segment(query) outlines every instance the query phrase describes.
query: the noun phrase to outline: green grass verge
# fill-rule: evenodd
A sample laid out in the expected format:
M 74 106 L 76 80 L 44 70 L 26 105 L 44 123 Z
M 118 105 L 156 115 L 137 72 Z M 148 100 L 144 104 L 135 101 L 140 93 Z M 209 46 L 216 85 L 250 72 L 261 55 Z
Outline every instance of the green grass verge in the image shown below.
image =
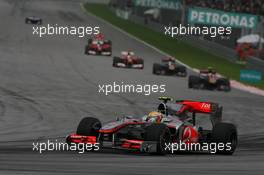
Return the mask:
M 155 31 L 150 28 L 143 25 L 134 23 L 130 21 L 119 18 L 106 6 L 108 5 L 101 4 L 97 4 L 87 3 L 83 5 L 87 11 L 105 20 L 118 27 L 140 39 L 161 50 L 173 56 L 177 59 L 190 66 L 195 68 L 202 69 L 206 68 L 210 66 L 215 68 L 218 72 L 225 76 L 239 81 L 240 71 L 241 68 L 244 68 L 244 66 L 233 63 L 225 59 L 207 52 L 198 48 L 192 46 L 183 41 L 179 41 L 175 39 L 165 36 L 163 33 Z M 253 85 L 264 89 L 264 81 L 260 82 L 262 83 L 254 84 Z

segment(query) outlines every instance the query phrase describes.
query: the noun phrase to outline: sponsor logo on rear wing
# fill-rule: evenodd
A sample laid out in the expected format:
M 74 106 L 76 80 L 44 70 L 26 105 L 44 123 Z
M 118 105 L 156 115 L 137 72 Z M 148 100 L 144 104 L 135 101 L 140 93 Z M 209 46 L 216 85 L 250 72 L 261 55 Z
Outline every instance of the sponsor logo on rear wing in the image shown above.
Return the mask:
M 209 102 L 202 102 L 187 100 L 179 100 L 175 102 L 181 104 L 182 104 L 190 108 L 187 109 L 191 112 L 208 113 L 214 113 L 219 110 L 219 105 L 217 103 Z

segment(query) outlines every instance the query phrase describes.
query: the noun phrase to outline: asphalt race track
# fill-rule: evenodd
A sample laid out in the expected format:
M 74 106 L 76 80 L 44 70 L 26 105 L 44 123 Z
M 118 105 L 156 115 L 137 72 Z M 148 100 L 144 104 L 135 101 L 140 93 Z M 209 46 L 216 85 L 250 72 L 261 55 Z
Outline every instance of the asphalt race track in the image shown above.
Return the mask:
M 134 174 L 150 175 L 155 174 L 253 174 L 263 174 L 264 168 L 263 164 L 264 160 L 264 97 L 254 95 L 234 89 L 230 93 L 192 90 L 187 89 L 187 79 L 152 75 L 152 64 L 159 61 L 162 55 L 150 48 L 120 32 L 82 11 L 80 7 L 80 1 L 66 0 L 0 0 L 0 9 L 1 25 L 0 33 L 0 174 L 111 174 L 115 175 Z M 42 154 L 32 151 L 32 142 L 49 140 L 63 140 L 63 137 L 75 130 L 78 123 L 81 118 L 88 115 L 97 117 L 104 121 L 113 120 L 115 116 L 124 114 L 143 115 L 154 109 L 158 102 L 157 97 L 161 95 L 168 95 L 180 99 L 190 99 L 220 102 L 224 107 L 223 119 L 237 124 L 239 135 L 239 147 L 233 156 L 227 156 L 200 154 L 180 154 L 163 156 L 136 155 L 119 151 L 111 151 L 107 150 L 101 153 L 91 153 L 79 154 L 75 152 L 46 152 Z M 99 26 L 101 30 L 113 43 L 113 55 L 119 55 L 120 51 L 130 49 L 134 51 L 145 59 L 145 70 L 116 69 L 112 67 L 112 57 L 84 56 L 84 46 L 88 39 L 69 36 L 48 36 L 40 38 L 32 34 L 32 26 L 24 23 L 25 17 L 33 15 L 43 17 L 43 25 L 52 24 L 79 26 Z M 112 94 L 107 96 L 98 92 L 98 84 L 112 84 L 113 81 L 134 84 L 166 84 L 166 93 L 147 96 L 140 94 Z

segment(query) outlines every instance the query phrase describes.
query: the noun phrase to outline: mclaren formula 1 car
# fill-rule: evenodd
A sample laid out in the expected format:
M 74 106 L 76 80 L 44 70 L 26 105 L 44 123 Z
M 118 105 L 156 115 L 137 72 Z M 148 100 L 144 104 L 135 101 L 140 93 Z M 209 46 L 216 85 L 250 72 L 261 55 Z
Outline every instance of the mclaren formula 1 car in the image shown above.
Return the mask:
M 169 75 L 173 76 L 174 75 L 186 77 L 187 76 L 187 72 L 186 67 L 181 65 L 177 65 L 175 59 L 173 58 L 167 57 L 169 58 L 164 58 L 162 59 L 162 63 L 154 63 L 153 66 L 153 74 L 160 75 Z
M 98 34 L 94 39 L 90 39 L 89 38 L 88 43 L 85 47 L 85 54 L 90 55 L 100 55 L 111 56 L 112 54 L 112 42 L 109 40 L 104 39 L 104 36 L 102 34 Z
M 83 118 L 78 125 L 76 133 L 71 134 L 65 138 L 68 144 L 78 144 L 83 143 L 92 144 L 99 143 L 101 149 L 108 147 L 115 149 L 124 149 L 141 153 L 159 154 L 163 155 L 171 152 L 170 145 L 182 143 L 187 145 L 196 144 L 223 144 L 221 149 L 217 148 L 213 153 L 222 154 L 233 154 L 237 145 L 237 129 L 233 124 L 222 122 L 222 108 L 219 104 L 211 102 L 206 102 L 183 100 L 172 102 L 170 97 L 161 97 L 162 102 L 159 104 L 157 109 L 148 115 L 142 117 L 128 116 L 117 117 L 116 121 L 109 122 L 102 125 L 98 118 L 90 117 Z M 207 114 L 211 128 L 204 128 L 197 123 L 197 119 L 200 117 L 205 118 Z M 198 149 L 190 151 L 207 151 L 209 150 L 201 150 Z M 203 114 L 202 116 L 198 116 L 198 114 Z M 226 145 L 226 149 L 222 148 Z
M 30 17 L 26 17 L 25 19 L 25 23 L 28 24 L 35 24 L 42 25 L 42 19 L 38 17 L 32 16 Z
M 198 76 L 195 75 L 191 75 L 189 76 L 188 85 L 189 88 L 200 89 L 216 90 L 223 91 L 230 91 L 231 89 L 230 83 L 229 79 L 222 77 L 218 76 L 216 73 L 216 71 L 210 68 L 209 68 L 205 70 L 200 70 L 200 72 Z
M 114 57 L 113 60 L 113 67 L 129 68 L 142 69 L 144 68 L 144 60 L 141 58 L 137 56 L 135 56 L 134 52 L 127 51 L 123 51 L 122 53 L 121 51 L 121 57 Z

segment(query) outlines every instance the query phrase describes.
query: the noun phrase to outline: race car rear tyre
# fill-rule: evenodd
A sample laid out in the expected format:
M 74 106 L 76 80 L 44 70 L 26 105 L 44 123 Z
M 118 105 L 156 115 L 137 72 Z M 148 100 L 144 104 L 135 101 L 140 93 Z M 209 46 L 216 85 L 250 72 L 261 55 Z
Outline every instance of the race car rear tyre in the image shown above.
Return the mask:
M 149 126 L 147 126 L 145 132 L 144 137 L 144 141 L 153 141 L 157 143 L 157 147 L 156 150 L 157 150 L 156 154 L 163 155 L 164 155 L 170 150 L 166 150 L 166 144 L 170 143 L 171 141 L 171 136 L 169 128 L 164 124 L 163 124 L 154 123 Z
M 89 55 L 89 46 L 87 44 L 85 47 L 85 54 L 88 55 Z
M 224 145 L 223 144 L 226 146 L 222 149 L 217 149 L 216 153 L 219 154 L 232 155 L 234 152 L 236 148 L 237 144 L 237 131 L 236 126 L 230 123 L 216 123 L 212 131 L 212 142 L 217 144 L 216 146 L 217 148 L 220 144 Z M 227 146 L 228 145 L 230 146 Z
M 105 44 L 110 44 L 108 45 L 112 46 L 112 41 L 108 40 L 105 40 Z
M 77 128 L 76 134 L 77 133 L 78 135 L 91 136 L 96 136 L 96 138 L 99 134 L 99 130 L 102 126 L 100 121 L 96 118 L 90 117 L 86 117 L 82 119 L 79 124 Z
M 144 69 L 144 60 L 142 59 L 141 58 L 138 62 L 138 64 L 142 64 L 142 67 L 139 69 Z
M 159 75 L 160 73 L 160 65 L 158 63 L 154 63 L 153 65 L 153 69 L 152 73 L 156 75 Z
M 195 88 L 199 86 L 200 82 L 200 78 L 198 76 L 190 75 L 188 79 L 188 88 Z
M 179 76 L 186 77 L 187 75 L 186 67 L 184 66 L 178 66 L 178 73 L 181 75 Z
M 90 45 L 91 44 L 93 40 L 92 39 L 88 39 L 88 45 Z
M 119 57 L 114 57 L 113 60 L 113 67 L 118 67 L 118 65 L 117 64 L 122 61 Z
M 110 54 L 109 52 L 108 56 L 112 56 L 112 48 L 110 48 L 109 50 Z

